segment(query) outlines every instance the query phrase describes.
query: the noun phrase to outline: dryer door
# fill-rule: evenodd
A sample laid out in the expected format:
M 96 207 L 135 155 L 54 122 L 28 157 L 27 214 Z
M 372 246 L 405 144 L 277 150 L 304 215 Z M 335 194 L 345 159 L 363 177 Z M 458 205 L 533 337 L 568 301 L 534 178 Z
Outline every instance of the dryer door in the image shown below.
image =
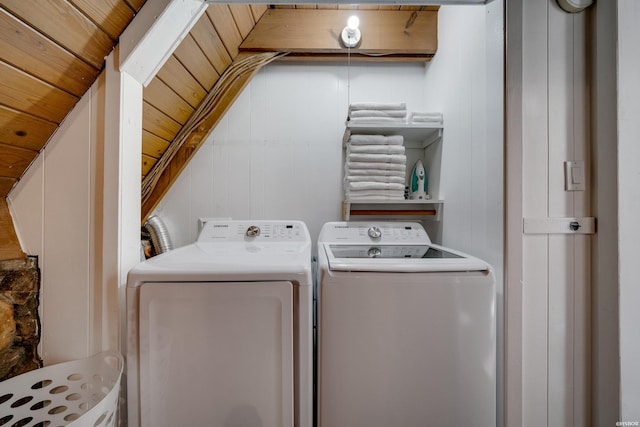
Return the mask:
M 292 283 L 282 282 L 144 283 L 140 290 L 140 385 L 141 425 L 150 427 L 201 426 L 258 426 L 269 427 L 293 426 L 293 314 Z

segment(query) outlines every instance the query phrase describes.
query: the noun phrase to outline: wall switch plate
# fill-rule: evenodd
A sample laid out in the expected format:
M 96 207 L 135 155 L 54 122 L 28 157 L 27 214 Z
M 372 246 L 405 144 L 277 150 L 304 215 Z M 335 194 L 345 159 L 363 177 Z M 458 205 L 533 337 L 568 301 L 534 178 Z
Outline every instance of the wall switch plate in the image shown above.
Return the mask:
M 564 161 L 565 181 L 565 191 L 585 191 L 585 180 L 584 161 Z

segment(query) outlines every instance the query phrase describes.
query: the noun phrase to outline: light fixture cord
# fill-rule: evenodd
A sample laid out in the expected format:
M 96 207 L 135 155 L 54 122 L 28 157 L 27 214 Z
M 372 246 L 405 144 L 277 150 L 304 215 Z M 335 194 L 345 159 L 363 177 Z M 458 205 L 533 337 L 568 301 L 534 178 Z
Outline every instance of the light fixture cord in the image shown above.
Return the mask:
M 348 110 L 347 114 L 349 119 L 350 98 L 350 54 L 351 48 L 352 47 L 348 46 L 348 65 L 347 72 L 348 74 L 347 79 L 348 99 Z

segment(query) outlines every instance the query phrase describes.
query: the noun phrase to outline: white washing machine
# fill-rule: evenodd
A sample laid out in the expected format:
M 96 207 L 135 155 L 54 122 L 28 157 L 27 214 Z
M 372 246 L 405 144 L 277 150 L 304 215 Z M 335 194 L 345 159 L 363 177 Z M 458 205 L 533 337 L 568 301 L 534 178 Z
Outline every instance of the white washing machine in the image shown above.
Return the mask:
M 406 427 L 457 426 L 496 427 L 496 296 L 494 275 L 491 266 L 477 258 L 432 244 L 421 224 L 406 222 L 334 222 L 323 225 L 318 242 L 318 427 Z
M 127 352 L 128 427 L 200 427 L 223 427 L 232 426 L 255 427 L 312 426 L 312 297 L 311 242 L 307 227 L 300 221 L 208 221 L 204 226 L 196 242 L 147 260 L 130 271 L 127 286 L 128 332 Z

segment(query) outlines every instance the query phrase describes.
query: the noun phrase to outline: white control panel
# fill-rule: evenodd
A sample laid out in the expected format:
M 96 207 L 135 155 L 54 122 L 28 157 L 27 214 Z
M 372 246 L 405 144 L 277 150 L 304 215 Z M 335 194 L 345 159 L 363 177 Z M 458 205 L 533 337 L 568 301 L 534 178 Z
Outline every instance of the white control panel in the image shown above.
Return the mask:
M 198 242 L 281 242 L 304 241 L 308 240 L 306 228 L 302 222 L 298 221 L 282 221 L 239 220 L 235 221 L 207 221 L 204 225 L 197 239 Z
M 392 244 L 421 244 L 423 245 L 431 243 L 430 239 L 421 224 L 414 222 L 336 222 L 323 229 L 323 233 L 322 240 L 327 243 L 343 243 L 356 244 L 369 243 Z

